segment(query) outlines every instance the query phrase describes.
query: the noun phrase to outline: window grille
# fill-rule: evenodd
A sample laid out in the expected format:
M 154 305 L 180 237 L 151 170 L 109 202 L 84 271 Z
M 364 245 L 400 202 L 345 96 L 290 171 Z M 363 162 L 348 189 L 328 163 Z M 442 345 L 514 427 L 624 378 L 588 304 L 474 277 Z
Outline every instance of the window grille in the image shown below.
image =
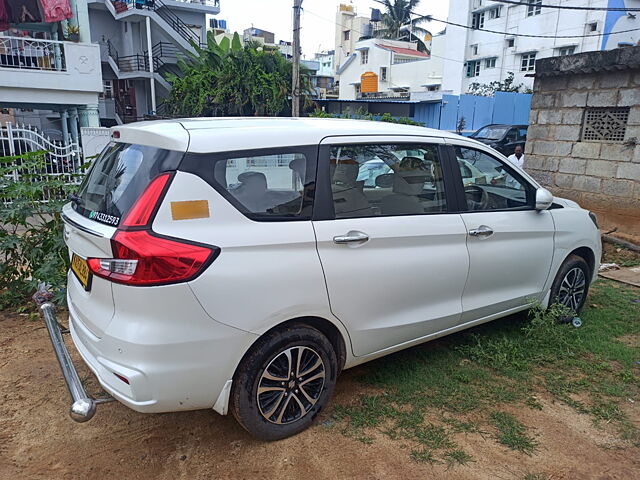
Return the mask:
M 616 108 L 588 108 L 585 113 L 583 123 L 582 136 L 581 141 L 614 142 L 622 142 L 624 141 L 629 114 L 629 107 L 618 107 Z

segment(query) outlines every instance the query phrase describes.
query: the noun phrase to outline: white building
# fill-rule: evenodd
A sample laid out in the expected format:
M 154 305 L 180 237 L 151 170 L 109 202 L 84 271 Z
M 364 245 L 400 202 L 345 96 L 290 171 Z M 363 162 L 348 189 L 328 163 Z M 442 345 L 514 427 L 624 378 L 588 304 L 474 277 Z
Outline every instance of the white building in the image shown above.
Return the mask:
M 91 40 L 99 46 L 99 57 L 102 62 L 102 78 L 104 89 L 100 103 L 100 115 L 103 125 L 108 126 L 142 119 L 145 115 L 158 113 L 162 100 L 168 96 L 171 85 L 163 78 L 166 73 L 179 73 L 177 62 L 179 57 L 186 56 L 187 52 L 195 53 L 193 46 L 205 42 L 207 29 L 206 16 L 220 13 L 220 1 L 214 0 L 81 0 L 90 7 L 88 11 L 91 28 Z
M 355 50 L 355 46 L 361 37 L 370 32 L 370 19 L 367 17 L 357 16 L 357 13 L 353 5 L 340 4 L 336 13 L 335 44 L 335 51 L 334 66 L 337 71 Z
M 332 51 L 316 53 L 314 56 L 314 60 L 319 62 L 319 66 L 318 75 L 327 76 L 333 76 L 335 73 L 335 50 L 330 50 Z
M 350 55 L 336 71 L 340 76 L 339 100 L 349 100 L 367 98 L 408 98 L 412 96 L 426 101 L 435 92 L 440 94 L 442 79 L 442 59 L 444 47 L 444 34 L 433 37 L 432 50 L 433 57 L 424 52 L 418 51 L 415 43 L 373 38 L 360 41 L 354 47 L 355 52 Z
M 531 88 L 533 84 L 533 74 L 537 59 L 553 56 L 568 55 L 587 51 L 613 49 L 623 45 L 636 44 L 640 38 L 640 30 L 616 35 L 615 32 L 640 28 L 640 16 L 633 14 L 628 15 L 624 12 L 575 10 L 546 8 L 541 5 L 583 6 L 609 8 L 625 6 L 629 8 L 640 8 L 640 0 L 544 0 L 521 0 L 528 5 L 515 5 L 487 0 L 451 0 L 448 19 L 452 23 L 471 26 L 471 29 L 451 25 L 447 26 L 447 39 L 443 89 L 450 90 L 455 94 L 466 93 L 470 84 L 476 82 L 484 84 L 494 81 L 503 81 L 511 71 L 515 76 L 515 83 Z M 533 38 L 518 35 L 548 36 L 552 38 Z M 483 31 L 479 29 L 493 30 L 506 33 L 500 34 Z
M 100 54 L 99 46 L 91 43 L 86 1 L 70 1 L 72 16 L 62 22 L 78 29 L 78 34 L 70 32 L 66 26 L 61 30 L 67 34 L 67 39 L 59 35 L 61 20 L 48 23 L 39 18 L 32 23 L 12 23 L 0 33 L 0 109 L 13 112 L 10 119 L 30 124 L 37 128 L 57 131 L 59 139 L 72 137 L 75 142 L 78 137 L 79 127 L 99 126 L 98 107 L 98 96 L 102 89 Z

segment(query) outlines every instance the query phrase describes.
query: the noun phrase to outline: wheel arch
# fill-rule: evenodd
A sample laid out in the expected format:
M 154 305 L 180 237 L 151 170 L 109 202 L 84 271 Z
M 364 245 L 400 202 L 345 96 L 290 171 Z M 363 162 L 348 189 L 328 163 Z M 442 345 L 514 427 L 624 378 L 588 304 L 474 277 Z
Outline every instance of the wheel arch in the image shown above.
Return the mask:
M 573 250 L 566 256 L 561 265 L 564 263 L 569 256 L 574 255 L 578 256 L 584 259 L 588 266 L 590 270 L 591 276 L 593 278 L 595 267 L 595 254 L 591 248 L 586 246 L 581 246 Z
M 294 324 L 309 326 L 321 332 L 328 339 L 335 351 L 338 363 L 338 374 L 343 368 L 347 359 L 347 342 L 339 328 L 332 322 L 324 318 L 316 316 L 304 316 L 290 319 L 273 326 L 262 333 L 255 340 L 246 350 L 237 365 L 234 372 L 233 379 L 235 379 L 239 368 L 245 359 L 253 350 L 258 342 L 266 335 L 274 331 L 286 328 L 288 326 Z

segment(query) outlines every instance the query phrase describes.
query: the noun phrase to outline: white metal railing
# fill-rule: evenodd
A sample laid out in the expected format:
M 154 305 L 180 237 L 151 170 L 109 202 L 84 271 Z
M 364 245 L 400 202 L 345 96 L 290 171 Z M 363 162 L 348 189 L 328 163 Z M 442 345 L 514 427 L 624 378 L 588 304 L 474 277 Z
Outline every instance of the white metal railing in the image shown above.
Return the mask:
M 172 0 L 174 1 L 184 3 L 200 4 L 209 6 L 220 7 L 220 0 Z
M 66 71 L 65 52 L 64 42 L 52 40 L 44 40 L 21 37 L 4 36 L 0 36 L 0 67 L 5 68 L 10 68 L 34 70 L 57 71 Z
M 44 158 L 44 166 L 38 171 L 30 171 L 29 174 L 39 176 L 56 176 L 68 184 L 77 184 L 79 180 L 80 167 L 82 163 L 82 152 L 78 142 L 72 142 L 69 137 L 67 141 L 59 140 L 54 140 L 44 135 L 31 125 L 14 126 L 10 121 L 4 125 L 0 124 L 0 156 L 17 156 L 30 152 L 45 151 Z M 21 161 L 18 159 L 14 161 L 15 169 L 11 176 L 17 181 L 25 173 Z
M 426 59 L 424 58 L 420 58 L 404 57 L 394 56 L 392 64 L 400 64 L 409 63 L 422 60 Z

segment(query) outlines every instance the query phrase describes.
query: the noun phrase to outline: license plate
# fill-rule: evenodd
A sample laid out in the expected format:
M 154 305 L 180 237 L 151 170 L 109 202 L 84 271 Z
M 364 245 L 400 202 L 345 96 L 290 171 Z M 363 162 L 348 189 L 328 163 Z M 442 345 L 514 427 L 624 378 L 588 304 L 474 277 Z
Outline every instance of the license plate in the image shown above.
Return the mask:
M 91 285 L 92 275 L 87 264 L 86 260 L 79 256 L 74 253 L 72 256 L 71 265 L 71 269 L 83 287 L 86 291 L 90 291 Z

